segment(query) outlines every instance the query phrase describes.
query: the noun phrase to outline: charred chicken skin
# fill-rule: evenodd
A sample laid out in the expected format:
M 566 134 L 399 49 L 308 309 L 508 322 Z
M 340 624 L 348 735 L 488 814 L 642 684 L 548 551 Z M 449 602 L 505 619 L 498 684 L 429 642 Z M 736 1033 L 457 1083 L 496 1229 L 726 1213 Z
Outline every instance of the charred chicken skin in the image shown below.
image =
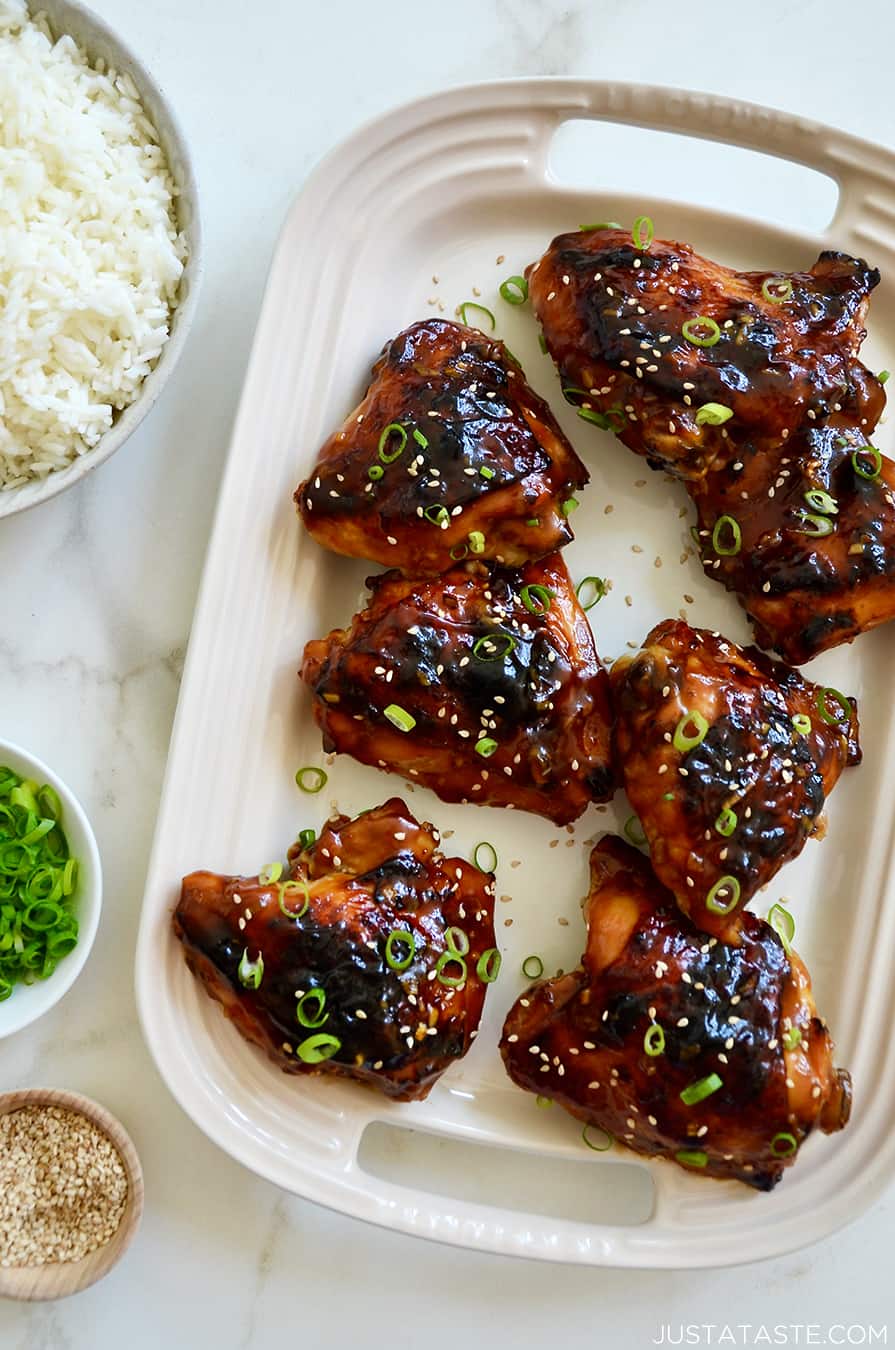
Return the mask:
M 613 745 L 621 780 L 648 841 L 654 871 L 695 926 L 728 942 L 738 942 L 743 920 L 742 907 L 787 861 L 797 856 L 809 836 L 819 829 L 823 805 L 845 766 L 860 762 L 857 714 L 852 700 L 806 681 L 799 673 L 752 648 L 742 649 L 718 636 L 672 619 L 653 628 L 640 651 L 615 663 L 611 675 L 616 717 Z
M 387 345 L 373 369 L 371 383 L 361 403 L 320 450 L 314 472 L 296 489 L 295 500 L 305 526 L 320 544 L 338 553 L 367 559 L 417 575 L 439 574 L 467 555 L 514 565 L 548 555 L 574 538 L 567 517 L 572 492 L 586 483 L 589 476 L 546 405 L 527 384 L 521 369 L 500 342 L 466 326 L 440 319 L 413 324 Z
M 591 892 L 584 906 L 589 938 L 580 969 L 534 984 L 511 1008 L 502 1030 L 501 1051 L 508 1073 L 518 1086 L 553 1099 L 574 1115 L 638 1153 L 672 1159 L 697 1175 L 738 1180 L 759 1190 L 770 1190 L 795 1159 L 803 1140 L 815 1128 L 834 1133 L 847 1124 L 852 1096 L 849 1074 L 832 1066 L 832 1044 L 824 1022 L 817 1016 L 807 970 L 767 923 L 747 912 L 743 917 L 740 945 L 728 946 L 696 930 L 679 912 L 672 897 L 654 878 L 643 855 L 616 838 L 606 837 L 591 856 Z
M 368 581 L 373 597 L 348 630 L 338 630 L 306 646 L 301 676 L 313 691 L 315 715 L 327 750 L 350 754 L 359 761 L 408 776 L 447 800 L 520 808 L 564 824 L 577 818 L 591 801 L 607 800 L 612 791 L 608 676 L 597 655 L 590 629 L 559 554 L 516 571 L 467 562 L 436 579 L 409 580 L 392 571 Z
M 871 434 L 885 403 L 882 385 L 857 359 L 869 295 L 880 275 L 860 259 L 825 251 L 808 273 L 738 272 L 699 256 L 689 245 L 655 239 L 641 250 L 628 230 L 604 227 L 557 236 L 539 262 L 527 269 L 532 303 L 568 398 L 579 405 L 585 418 L 613 430 L 628 447 L 683 480 L 699 479 L 710 469 L 727 463 L 743 442 L 774 451 L 810 419 L 819 422 L 847 402 L 865 434 Z
M 849 426 L 831 424 L 801 432 L 775 456 L 746 445 L 731 464 L 688 486 L 699 513 L 698 538 L 705 572 L 736 593 L 753 624 L 759 645 L 776 649 L 789 663 L 798 664 L 895 617 L 895 465 L 867 443 L 865 436 Z
M 258 1046 L 286 1072 L 332 1074 L 364 1081 L 396 1099 L 423 1099 L 441 1074 L 468 1051 L 477 1033 L 488 982 L 495 978 L 499 964 L 493 933 L 494 877 L 458 858 L 444 859 L 438 834 L 431 825 L 418 823 L 401 799 L 394 798 L 352 820 L 342 815 L 328 821 L 316 843 L 290 850 L 291 876 L 276 881 L 199 871 L 185 877 L 173 924 L 192 971 L 246 1039 Z

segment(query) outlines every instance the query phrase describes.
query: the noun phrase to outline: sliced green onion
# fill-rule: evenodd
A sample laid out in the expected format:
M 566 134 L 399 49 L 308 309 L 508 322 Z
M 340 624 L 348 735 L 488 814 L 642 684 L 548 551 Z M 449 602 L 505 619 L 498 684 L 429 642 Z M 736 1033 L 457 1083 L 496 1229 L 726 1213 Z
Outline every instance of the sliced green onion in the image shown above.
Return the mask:
M 495 470 L 488 466 L 480 466 L 478 471 L 480 476 L 488 480 L 495 478 Z
M 307 828 L 300 831 L 298 838 L 298 842 L 302 850 L 306 850 L 314 845 L 316 841 L 316 831 L 311 828 Z
M 790 1132 L 778 1132 L 771 1141 L 771 1151 L 774 1156 L 779 1158 L 783 1158 L 791 1156 L 796 1152 L 798 1145 L 796 1138 Z
M 701 1168 L 706 1167 L 708 1160 L 708 1156 L 704 1151 L 698 1150 L 680 1150 L 675 1153 L 675 1157 L 678 1162 L 686 1166 Z
M 723 1086 L 723 1081 L 717 1073 L 713 1073 L 692 1083 L 682 1090 L 679 1095 L 681 1100 L 687 1107 L 700 1103 Z
M 706 898 L 706 907 L 710 912 L 722 915 L 726 915 L 736 908 L 741 895 L 741 887 L 739 881 L 734 877 L 726 875 L 718 879 L 711 888 Z M 730 899 L 726 903 L 718 898 L 724 891 L 729 891 Z
M 644 1036 L 643 1045 L 645 1054 L 650 1057 L 657 1057 L 663 1055 L 665 1048 L 665 1035 L 662 1026 L 656 1023 L 651 1023 Z
M 486 316 L 490 322 L 492 333 L 496 327 L 496 320 L 494 315 L 489 309 L 475 302 L 468 301 L 458 306 L 457 313 L 463 323 L 469 325 L 470 322 L 467 316 L 467 311 L 474 310 Z M 471 326 L 475 327 L 478 325 L 472 324 Z
M 479 979 L 486 984 L 495 982 L 498 977 L 502 961 L 501 954 L 497 948 L 493 947 L 483 952 L 479 958 L 476 967 L 476 973 Z
M 579 504 L 578 500 L 573 496 L 563 501 L 560 505 L 561 512 L 564 517 L 568 517 L 572 512 L 578 508 Z
M 307 1038 L 300 1043 L 296 1050 L 297 1056 L 304 1062 L 310 1064 L 320 1063 L 334 1056 L 341 1048 L 341 1042 L 337 1037 L 324 1033 L 318 1033 Z
M 684 338 L 693 345 L 702 348 L 712 347 L 720 340 L 721 330 L 715 320 L 707 316 L 697 316 L 686 321 L 682 326 L 681 332 Z
M 472 856 L 473 864 L 481 871 L 485 873 L 494 873 L 498 865 L 498 856 L 496 850 L 490 841 L 482 841 L 475 845 Z M 485 851 L 485 861 L 480 860 L 480 851 Z
M 473 646 L 472 653 L 475 658 L 484 662 L 503 660 L 510 655 L 516 649 L 517 641 L 513 635 L 502 631 L 498 631 L 493 633 L 484 635 L 478 638 Z
M 537 528 L 540 526 L 540 522 L 538 518 L 531 518 L 525 521 L 526 526 L 530 528 Z
M 468 548 L 466 544 L 460 544 L 453 546 L 450 551 L 450 557 L 455 561 L 462 561 L 468 554 Z
M 542 960 L 536 953 L 528 956 L 523 960 L 521 968 L 524 976 L 529 979 L 538 979 L 543 975 L 544 969 L 544 965 Z
M 654 224 L 650 216 L 638 216 L 635 221 L 632 230 L 632 239 L 634 247 L 641 251 L 646 251 L 654 237 Z
M 408 929 L 395 929 L 390 932 L 385 944 L 385 959 L 388 966 L 393 970 L 402 971 L 408 968 L 413 960 L 416 953 L 416 943 L 414 933 Z M 407 951 L 405 956 L 399 955 L 396 949 L 399 945 L 406 947 Z
M 776 303 L 782 303 L 791 298 L 793 291 L 792 281 L 785 277 L 769 277 L 762 284 L 762 294 L 766 300 Z
M 264 970 L 263 954 L 259 951 L 257 959 L 253 961 L 249 960 L 248 949 L 245 948 L 239 963 L 237 974 L 240 983 L 247 989 L 256 990 L 261 986 Z
M 718 556 L 733 556 L 740 552 L 742 541 L 741 527 L 735 518 L 725 514 L 716 519 L 711 538 L 713 549 Z M 725 530 L 729 531 L 730 536 L 729 541 L 723 542 L 722 535 Z
M 535 1103 L 538 1108 L 543 1108 L 552 1107 L 553 1101 L 551 1098 L 541 1094 L 535 1096 Z
M 414 428 L 412 433 L 414 441 L 422 448 L 424 449 L 428 448 L 429 443 L 428 439 L 422 431 L 418 428 Z
M 837 514 L 839 509 L 836 499 L 823 489 L 808 489 L 804 494 L 804 499 L 813 510 L 824 514 Z
M 877 378 L 880 384 L 883 385 L 889 380 L 890 376 L 890 371 L 886 370 L 881 370 L 878 375 Z
M 647 838 L 640 821 L 636 814 L 631 814 L 623 826 L 623 831 L 625 835 L 632 844 L 638 847 L 645 845 L 647 842 Z
M 665 793 L 664 792 L 662 799 L 666 801 L 675 801 L 675 794 L 670 791 Z
M 799 513 L 802 525 L 798 532 L 812 537 L 819 538 L 826 537 L 834 532 L 834 522 L 826 515 L 817 515 L 803 511 Z
M 787 954 L 791 953 L 791 945 L 795 936 L 796 927 L 794 917 L 780 902 L 774 904 L 768 912 L 767 921 L 777 934 Z
M 551 606 L 551 600 L 555 592 L 540 584 L 530 584 L 522 587 L 520 597 L 525 608 L 532 614 L 541 615 L 547 612 Z
M 486 539 L 484 534 L 479 531 L 471 531 L 468 536 L 468 543 L 470 552 L 476 555 L 482 554 L 485 549 Z
M 447 529 L 450 523 L 450 514 L 444 505 L 431 505 L 424 510 L 424 517 L 430 523 L 442 529 Z
M 326 991 L 318 986 L 306 991 L 298 1001 L 296 1009 L 296 1016 L 299 1024 L 305 1028 L 315 1030 L 325 1023 L 329 1015 L 326 1009 Z
M 825 687 L 818 690 L 815 701 L 818 711 L 823 721 L 830 725 L 842 725 L 844 719 L 846 725 L 850 725 L 853 712 L 852 706 L 849 700 L 844 694 L 832 687 Z M 830 710 L 828 703 L 829 699 L 837 704 L 844 716 L 840 716 Z
M 596 425 L 601 429 L 606 431 L 610 430 L 610 423 L 606 415 L 599 411 L 590 408 L 578 407 L 577 414 L 581 419 Z
M 539 346 L 542 354 L 547 354 L 548 349 L 546 340 L 542 331 L 538 337 Z
M 684 713 L 677 724 L 673 736 L 673 746 L 679 753 L 684 753 L 700 745 L 709 731 L 709 722 L 697 708 Z
M 614 1143 L 614 1137 L 602 1127 L 589 1124 L 584 1125 L 582 1132 L 582 1139 L 586 1146 L 593 1151 L 602 1152 L 608 1151 Z M 595 1138 L 589 1137 L 589 1131 L 598 1131 Z
M 876 447 L 868 444 L 852 452 L 850 457 L 855 472 L 858 476 L 867 480 L 875 480 L 880 476 L 882 465 L 882 455 Z M 872 469 L 868 470 L 859 457 L 863 455 L 869 456 L 873 465 Z
M 404 426 L 398 423 L 391 423 L 386 426 L 380 435 L 378 443 L 378 457 L 383 464 L 390 464 L 399 458 L 405 449 L 407 442 L 407 432 Z M 386 448 L 392 436 L 398 436 L 398 443 L 392 451 L 388 452 Z
M 315 794 L 321 791 L 328 781 L 328 776 L 324 770 L 316 766 L 304 766 L 295 773 L 295 781 L 301 790 L 310 794 Z
M 698 409 L 695 416 L 696 425 L 702 425 L 706 424 L 714 426 L 724 425 L 733 415 L 733 410 L 727 406 L 716 402 L 708 402 Z
M 377 481 L 384 476 L 384 467 L 380 464 L 373 464 L 368 468 L 367 473 L 368 477 L 373 481 Z
M 715 824 L 715 830 L 724 837 L 728 837 L 732 835 L 738 824 L 738 818 L 736 813 L 729 807 L 724 807 L 716 819 Z
M 608 592 L 605 581 L 599 577 L 591 575 L 583 578 L 576 588 L 576 594 L 585 612 L 593 608 Z M 591 588 L 586 592 L 587 600 L 581 595 L 585 588 Z
M 802 1033 L 799 1027 L 795 1026 L 791 1026 L 784 1034 L 782 1039 L 785 1050 L 792 1051 L 798 1047 L 802 1041 Z
M 384 710 L 384 716 L 399 730 L 405 733 L 410 732 L 416 725 L 416 719 L 398 704 L 390 704 Z
M 812 728 L 811 718 L 804 714 L 797 714 L 792 717 L 792 724 L 794 729 L 798 734 L 803 735 L 809 734 Z
M 499 295 L 508 303 L 514 305 L 522 305 L 527 301 L 529 294 L 529 287 L 526 278 L 515 274 L 502 282 L 499 287 Z
M 477 742 L 474 748 L 476 753 L 484 758 L 488 758 L 492 756 L 498 748 L 498 742 L 492 738 L 488 737 L 482 737 Z
M 278 895 L 278 906 L 281 912 L 287 917 L 294 919 L 301 919 L 309 908 L 310 900 L 310 894 L 307 882 L 302 879 L 295 879 L 280 883 L 277 887 Z M 302 904 L 298 910 L 294 910 L 287 907 L 286 902 L 287 895 L 301 894 L 303 898 Z
M 448 952 L 455 956 L 462 957 L 467 955 L 469 951 L 469 937 L 464 930 L 456 926 L 448 926 L 445 931 L 445 941 Z
M 621 229 L 624 227 L 618 222 L 609 221 L 592 224 L 583 224 L 578 227 L 580 231 L 591 231 L 609 229 Z
M 462 955 L 458 955 L 450 951 L 445 951 L 439 956 L 435 969 L 435 976 L 439 983 L 448 988 L 456 988 L 464 984 L 467 978 L 467 967 Z M 461 974 L 454 976 L 443 972 L 453 964 L 459 968 Z
M 259 883 L 263 886 L 267 886 L 276 883 L 282 875 L 283 869 L 282 863 L 278 862 L 274 862 L 262 867 L 258 875 Z

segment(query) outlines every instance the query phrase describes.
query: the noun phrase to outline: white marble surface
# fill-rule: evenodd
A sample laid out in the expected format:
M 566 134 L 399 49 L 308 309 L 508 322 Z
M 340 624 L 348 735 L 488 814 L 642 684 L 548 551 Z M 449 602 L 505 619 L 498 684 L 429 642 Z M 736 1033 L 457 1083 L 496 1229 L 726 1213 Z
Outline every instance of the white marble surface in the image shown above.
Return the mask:
M 87 972 L 60 1008 L 36 1027 L 0 1045 L 0 1088 L 39 1083 L 76 1088 L 101 1099 L 128 1124 L 145 1163 L 147 1214 L 134 1248 L 103 1284 L 66 1304 L 29 1308 L 0 1303 L 2 1350 L 258 1349 L 291 1339 L 312 1346 L 453 1346 L 459 1335 L 475 1345 L 545 1346 L 551 1339 L 583 1345 L 648 1346 L 664 1323 L 883 1324 L 893 1307 L 890 1255 L 895 1192 L 836 1238 L 777 1262 L 708 1274 L 636 1273 L 545 1267 L 440 1248 L 370 1228 L 277 1192 L 220 1154 L 180 1113 L 155 1072 L 141 1041 L 132 995 L 132 962 L 141 893 L 180 674 L 215 496 L 271 249 L 286 207 L 319 154 L 359 122 L 401 99 L 459 81 L 520 74 L 559 73 L 687 84 L 796 110 L 871 137 L 894 139 L 891 69 L 895 14 L 884 1 L 857 0 L 844 10 L 819 0 L 753 0 L 746 6 L 634 0 L 457 0 L 438 6 L 398 0 L 374 8 L 361 0 L 213 0 L 96 0 L 96 6 L 142 53 L 173 97 L 195 150 L 204 198 L 209 272 L 188 352 L 158 407 L 123 452 L 78 489 L 24 517 L 0 523 L 0 731 L 52 762 L 83 798 L 99 835 L 107 878 L 105 917 Z

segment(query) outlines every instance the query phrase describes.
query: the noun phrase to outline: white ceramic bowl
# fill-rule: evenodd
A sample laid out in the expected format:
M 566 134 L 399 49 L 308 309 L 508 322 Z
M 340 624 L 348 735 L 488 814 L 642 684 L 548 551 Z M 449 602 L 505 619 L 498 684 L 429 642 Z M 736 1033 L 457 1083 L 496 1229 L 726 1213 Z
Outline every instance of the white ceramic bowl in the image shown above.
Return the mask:
M 0 739 L 0 765 L 7 766 L 20 775 L 51 786 L 57 793 L 62 804 L 62 822 L 71 853 L 79 862 L 74 911 L 79 923 L 79 939 L 73 951 L 62 959 L 49 977 L 29 985 L 16 984 L 11 996 L 0 1003 L 0 1040 L 28 1026 L 57 1004 L 71 987 L 86 963 L 96 935 L 102 905 L 102 878 L 100 857 L 95 837 L 84 810 L 68 786 L 44 763 L 15 744 Z
M 135 430 L 158 398 L 181 353 L 195 313 L 203 267 L 203 256 L 197 185 L 183 132 L 171 107 L 157 83 L 122 39 L 95 13 L 77 0 L 33 0 L 31 12 L 45 12 L 54 35 L 70 34 L 93 60 L 99 57 L 131 77 L 159 137 L 178 191 L 178 223 L 186 238 L 189 251 L 180 287 L 180 299 L 172 315 L 170 337 L 133 403 L 117 415 L 110 429 L 103 435 L 98 444 L 67 467 L 8 491 L 0 491 L 0 518 L 21 512 L 53 497 L 80 481 L 88 472 L 109 458 Z

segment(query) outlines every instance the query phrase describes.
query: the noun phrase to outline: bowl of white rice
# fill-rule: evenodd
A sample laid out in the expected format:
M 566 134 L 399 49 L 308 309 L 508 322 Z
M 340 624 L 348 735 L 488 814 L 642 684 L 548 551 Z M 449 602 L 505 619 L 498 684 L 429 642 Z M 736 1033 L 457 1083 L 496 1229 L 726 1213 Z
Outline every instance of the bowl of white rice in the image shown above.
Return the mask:
M 30 508 L 70 487 L 119 448 L 155 403 L 180 354 L 195 311 L 202 266 L 201 237 L 196 184 L 183 134 L 159 86 L 124 43 L 93 12 L 74 0 L 0 0 L 0 518 Z

